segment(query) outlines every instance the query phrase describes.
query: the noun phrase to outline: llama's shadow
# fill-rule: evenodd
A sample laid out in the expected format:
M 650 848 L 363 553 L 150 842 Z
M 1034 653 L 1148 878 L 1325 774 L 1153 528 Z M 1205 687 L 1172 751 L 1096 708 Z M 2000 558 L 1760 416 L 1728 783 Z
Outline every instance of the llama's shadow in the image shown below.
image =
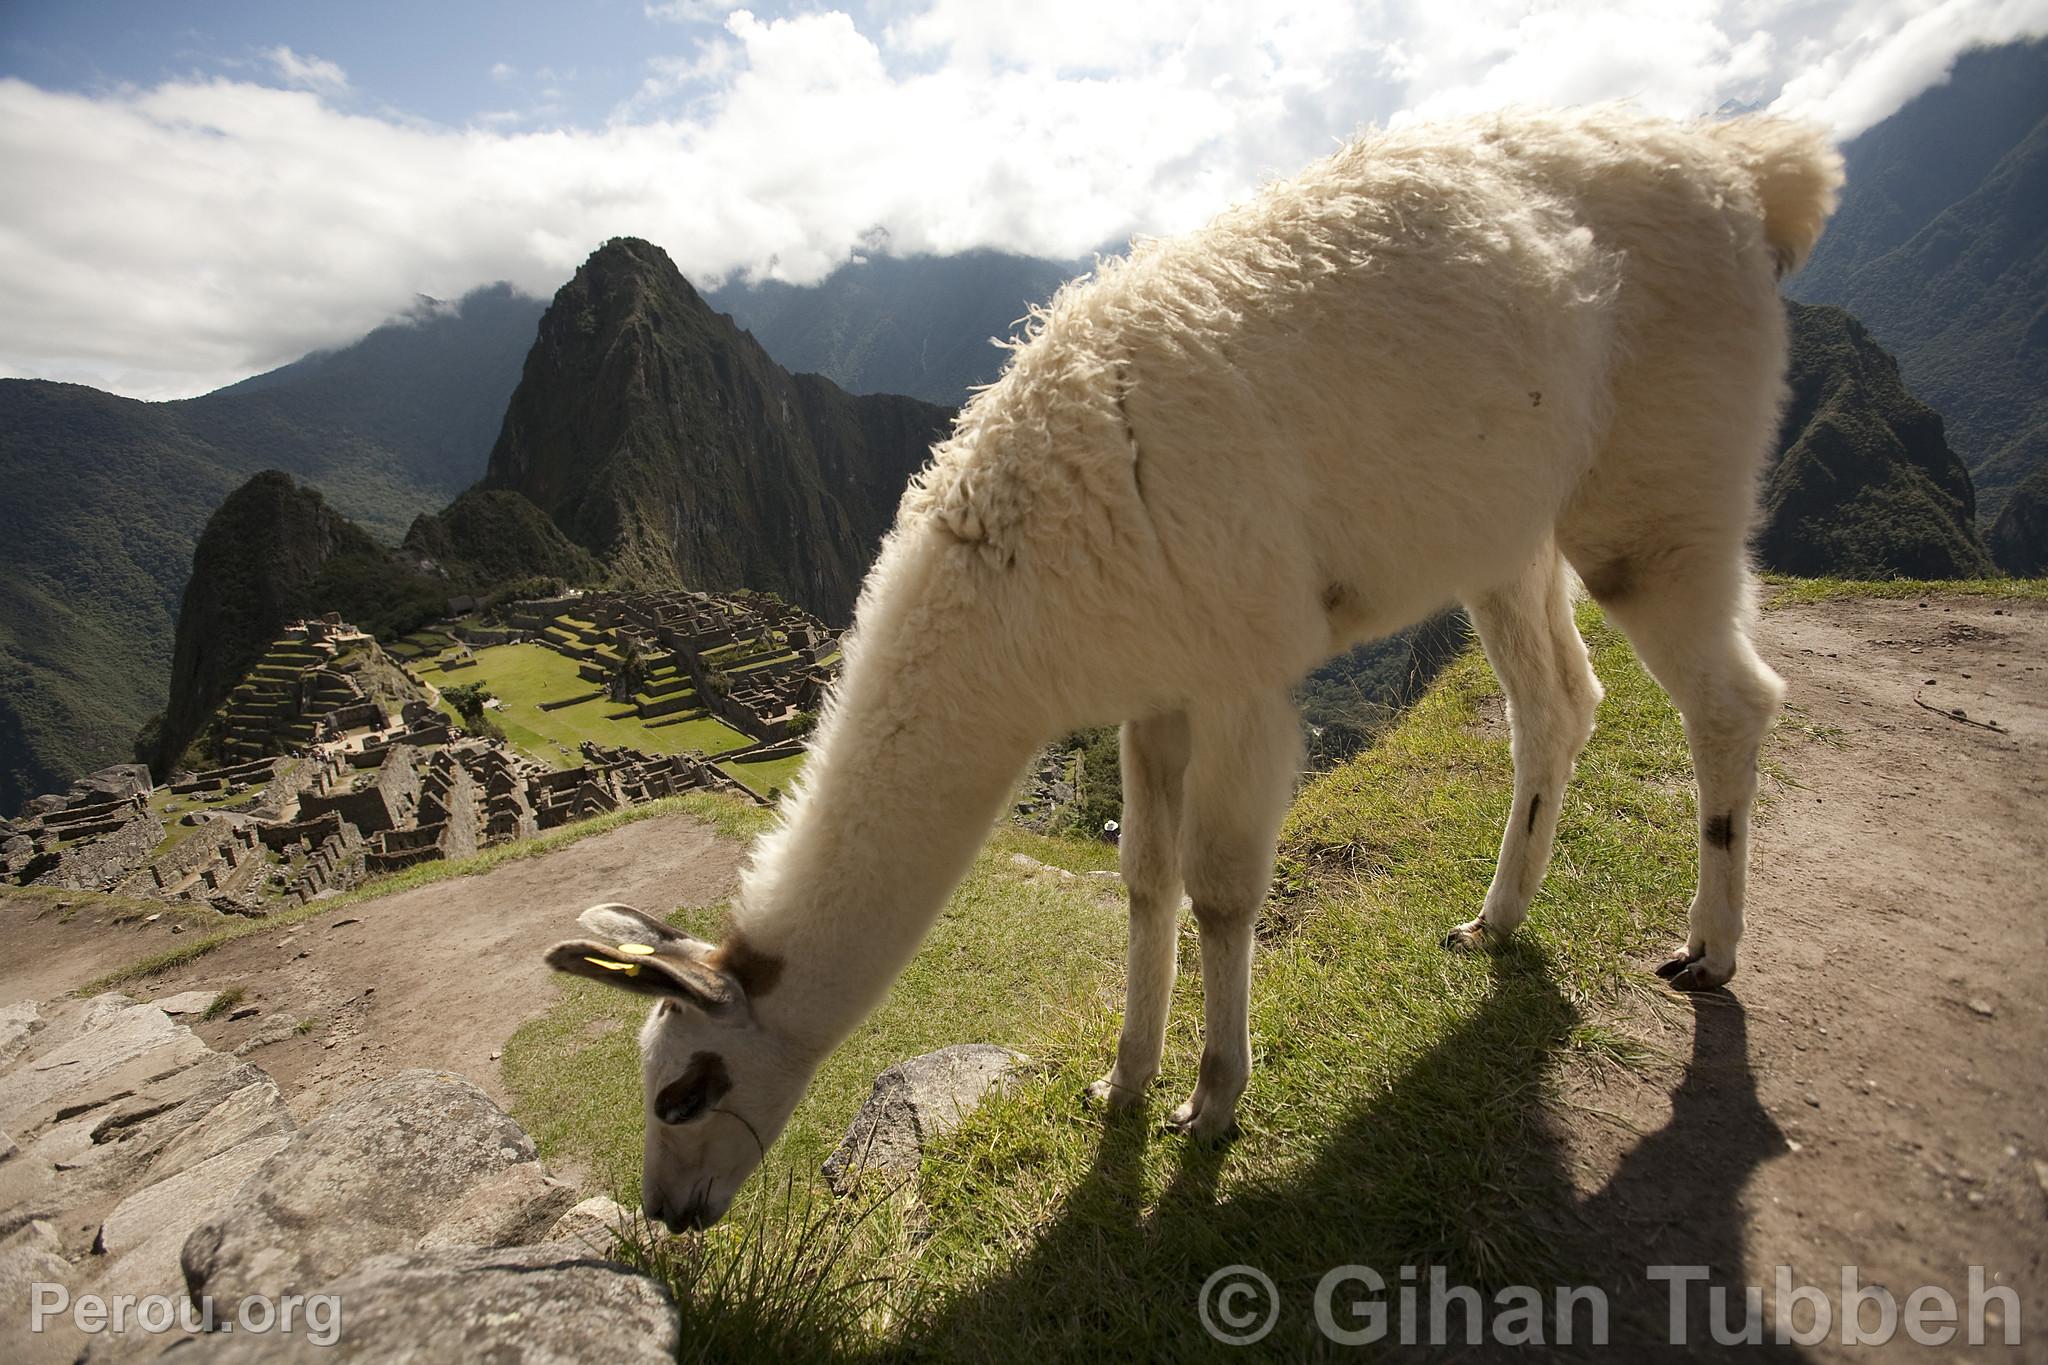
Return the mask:
M 1739 1324 L 1744 1285 L 1769 1279 L 1744 1263 L 1741 1194 L 1754 1167 L 1785 1144 L 1754 1096 L 1742 1006 L 1727 994 L 1698 1002 L 1694 1049 L 1667 1125 L 1631 1150 L 1605 1187 L 1585 1198 L 1574 1192 L 1552 1100 L 1543 1081 L 1579 1021 L 1539 949 L 1519 944 L 1495 956 L 1493 988 L 1484 1006 L 1376 1096 L 1349 1111 L 1309 1164 L 1217 1194 L 1232 1153 L 1158 1133 L 1158 1112 L 1108 1118 L 1089 1170 L 1032 1245 L 996 1278 L 922 1311 L 908 1353 L 934 1359 L 1195 1358 L 1244 1354 L 1205 1331 L 1197 1302 L 1206 1280 L 1226 1266 L 1255 1266 L 1276 1287 L 1280 1314 L 1253 1354 L 1316 1358 L 1354 1353 L 1330 1341 L 1317 1322 L 1318 1285 L 1332 1269 L 1371 1266 L 1387 1284 L 1379 1295 L 1354 1276 L 1325 1297 L 1335 1326 L 1354 1331 L 1370 1325 L 1363 1299 L 1383 1303 L 1387 1335 L 1364 1353 L 1405 1358 L 1571 1358 L 1598 1353 L 1590 1308 L 1573 1314 L 1574 1343 L 1559 1345 L 1555 1287 L 1598 1284 L 1608 1297 L 1608 1341 L 1638 1358 L 1714 1353 L 1706 1322 L 1709 1286 L 1720 1285 Z M 1485 1298 L 1481 1344 L 1469 1345 L 1462 1306 L 1449 1308 L 1447 1345 L 1400 1344 L 1404 1315 L 1422 1344 L 1430 1341 L 1430 1268 L 1442 1266 L 1448 1284 L 1477 1285 Z M 1506 1347 L 1493 1333 L 1528 1325 L 1505 1319 L 1492 1295 L 1541 1267 L 1542 1347 Z M 1668 1347 L 1668 1287 L 1645 1273 L 1657 1265 L 1707 1266 L 1710 1279 L 1689 1285 L 1688 1347 Z M 1146 1205 L 1147 1149 L 1156 1142 L 1177 1147 L 1164 1189 Z M 1530 1082 L 1504 1094 L 1490 1088 L 1504 1061 Z M 1239 1318 L 1254 1304 L 1248 1295 L 1218 1307 Z M 1400 1294 L 1413 1286 L 1415 1312 L 1403 1315 Z M 1799 1359 L 1789 1348 L 1765 1358 Z M 1407 1285 L 1401 1267 L 1419 1268 Z

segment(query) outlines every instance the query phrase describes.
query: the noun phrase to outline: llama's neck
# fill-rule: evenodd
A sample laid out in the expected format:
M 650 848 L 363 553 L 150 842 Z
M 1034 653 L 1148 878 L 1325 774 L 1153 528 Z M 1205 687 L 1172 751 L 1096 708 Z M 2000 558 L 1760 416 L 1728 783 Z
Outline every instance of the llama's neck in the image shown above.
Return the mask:
M 812 751 L 788 820 L 758 847 L 733 923 L 750 948 L 782 963 L 771 992 L 756 1007 L 819 1059 L 871 1011 L 909 961 L 982 844 L 1040 738 L 1016 712 L 987 700 L 1003 687 L 970 667 L 979 652 L 936 640 L 913 650 L 870 638 L 850 662 Z

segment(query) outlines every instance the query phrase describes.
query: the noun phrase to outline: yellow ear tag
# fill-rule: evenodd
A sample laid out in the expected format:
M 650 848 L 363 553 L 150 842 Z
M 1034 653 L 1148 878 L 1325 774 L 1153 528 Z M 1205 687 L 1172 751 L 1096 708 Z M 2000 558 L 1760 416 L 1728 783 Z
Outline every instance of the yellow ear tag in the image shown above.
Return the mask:
M 595 957 L 585 956 L 584 960 L 594 965 L 629 976 L 637 976 L 640 969 L 638 963 L 623 963 Z
M 654 954 L 656 949 L 649 945 L 635 942 L 619 943 L 615 948 L 619 953 L 632 956 L 645 956 Z

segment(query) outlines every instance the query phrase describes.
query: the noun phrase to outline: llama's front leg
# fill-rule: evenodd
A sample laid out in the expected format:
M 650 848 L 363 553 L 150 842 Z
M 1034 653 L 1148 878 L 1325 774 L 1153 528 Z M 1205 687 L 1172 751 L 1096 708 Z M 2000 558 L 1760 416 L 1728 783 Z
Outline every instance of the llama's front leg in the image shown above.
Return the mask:
M 1514 799 L 1504 828 L 1496 870 L 1479 918 L 1453 928 L 1443 941 L 1447 948 L 1474 948 L 1505 940 L 1522 922 L 1547 870 L 1567 780 L 1575 759 L 1591 734 L 1601 690 L 1573 621 L 1564 562 L 1548 548 L 1516 582 L 1471 604 L 1471 615 L 1506 698 L 1514 767 Z
M 1251 1054 L 1248 1018 L 1251 963 L 1257 904 L 1229 906 L 1208 905 L 1198 898 L 1194 906 L 1201 936 L 1204 1007 L 1204 1041 L 1194 1093 L 1168 1116 L 1169 1126 L 1202 1138 L 1219 1138 L 1235 1134 L 1235 1108 L 1250 1078 Z
M 1201 934 L 1205 1035 L 1197 1083 L 1192 1096 L 1168 1117 L 1170 1126 L 1204 1139 L 1221 1138 L 1235 1131 L 1235 1108 L 1248 1082 L 1251 1065 L 1248 1013 L 1254 924 L 1270 884 L 1278 828 L 1300 767 L 1300 726 L 1286 693 L 1275 693 L 1227 710 L 1194 713 L 1187 781 L 1187 813 L 1181 848 L 1183 868 Z
M 1188 757 L 1188 722 L 1183 712 L 1128 722 L 1121 733 L 1121 763 L 1124 806 L 1119 865 L 1131 898 L 1125 1012 L 1115 1063 L 1108 1075 L 1085 1088 L 1084 1098 L 1115 1108 L 1136 1107 L 1159 1071 L 1177 964 L 1178 913 L 1182 887 L 1178 850 L 1181 821 L 1183 779 Z

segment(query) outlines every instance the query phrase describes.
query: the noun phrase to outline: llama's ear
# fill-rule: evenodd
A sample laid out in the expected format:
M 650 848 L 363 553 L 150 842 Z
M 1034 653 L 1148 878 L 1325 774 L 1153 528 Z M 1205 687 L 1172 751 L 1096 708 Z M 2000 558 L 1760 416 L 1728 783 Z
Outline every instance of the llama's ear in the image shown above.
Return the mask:
M 707 964 L 698 956 L 656 950 L 650 945 L 637 942 L 609 944 L 593 940 L 569 940 L 554 945 L 544 957 L 553 969 L 637 993 L 681 1001 L 693 1005 L 715 1018 L 726 1015 L 745 1005 L 744 991 L 731 976 Z
M 593 906 L 581 912 L 577 921 L 579 926 L 594 937 L 618 943 L 642 942 L 665 951 L 673 951 L 688 943 L 708 951 L 709 945 L 700 944 L 656 918 L 624 904 L 608 903 Z

